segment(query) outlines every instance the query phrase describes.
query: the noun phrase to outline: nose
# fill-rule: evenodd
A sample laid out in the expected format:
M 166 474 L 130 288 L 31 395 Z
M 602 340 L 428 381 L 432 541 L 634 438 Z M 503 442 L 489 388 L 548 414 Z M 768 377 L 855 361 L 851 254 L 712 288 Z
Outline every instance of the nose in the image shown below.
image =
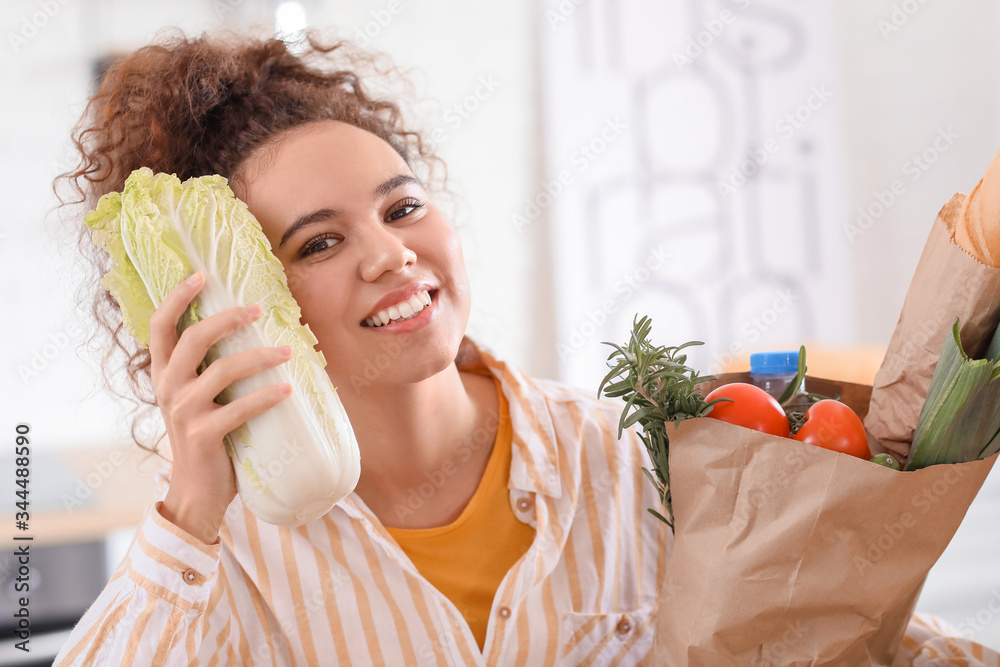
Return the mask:
M 369 226 L 361 244 L 361 255 L 359 270 L 361 278 L 367 282 L 372 282 L 376 280 L 385 272 L 397 272 L 410 265 L 414 264 L 417 259 L 416 253 L 405 244 L 399 233 L 380 222 L 378 224 Z

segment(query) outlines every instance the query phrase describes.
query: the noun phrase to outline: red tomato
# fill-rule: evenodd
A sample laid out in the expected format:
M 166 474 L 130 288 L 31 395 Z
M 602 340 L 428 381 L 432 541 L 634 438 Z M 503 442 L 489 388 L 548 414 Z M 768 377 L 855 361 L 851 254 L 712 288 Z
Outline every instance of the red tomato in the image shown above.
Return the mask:
M 806 421 L 794 437 L 794 439 L 838 452 L 844 453 L 868 460 L 871 456 L 868 445 L 866 432 L 861 419 L 846 405 L 836 400 L 828 399 L 812 404 L 806 414 Z
M 707 416 L 732 424 L 782 437 L 789 437 L 790 431 L 786 415 L 778 401 L 762 389 L 754 385 L 745 383 L 730 383 L 717 388 L 704 399 L 709 402 L 717 398 L 730 398 L 733 402 L 721 402 L 714 405 L 712 410 Z

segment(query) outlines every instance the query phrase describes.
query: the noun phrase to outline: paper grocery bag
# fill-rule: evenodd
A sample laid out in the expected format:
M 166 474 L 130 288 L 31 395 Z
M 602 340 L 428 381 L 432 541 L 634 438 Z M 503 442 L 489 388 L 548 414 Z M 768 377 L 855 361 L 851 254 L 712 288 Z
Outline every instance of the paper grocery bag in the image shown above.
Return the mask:
M 858 458 L 703 417 L 667 427 L 671 442 L 669 459 L 676 537 L 659 602 L 654 654 L 657 665 L 718 667 L 728 665 L 891 665 L 928 571 L 946 548 L 997 458 L 907 472 L 895 471 Z M 872 388 L 807 378 L 808 390 L 838 396 L 864 418 Z M 722 376 L 705 390 L 722 383 L 750 379 L 744 374 Z

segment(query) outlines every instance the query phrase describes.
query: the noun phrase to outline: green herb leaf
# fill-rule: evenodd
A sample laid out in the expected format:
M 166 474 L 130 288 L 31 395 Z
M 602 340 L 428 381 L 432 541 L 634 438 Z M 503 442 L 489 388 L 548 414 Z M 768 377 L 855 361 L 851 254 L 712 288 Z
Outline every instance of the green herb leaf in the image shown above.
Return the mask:
M 669 519 L 652 509 L 648 511 L 673 529 L 673 515 L 669 483 L 669 438 L 665 429 L 668 422 L 678 423 L 686 419 L 703 416 L 712 410 L 711 405 L 706 403 L 698 385 L 717 378 L 711 375 L 702 376 L 686 365 L 687 355 L 680 352 L 686 348 L 704 343 L 691 341 L 676 347 L 655 346 L 648 339 L 652 326 L 651 318 L 635 316 L 629 342 L 624 346 L 606 342 L 614 351 L 609 355 L 607 364 L 610 369 L 598 389 L 598 396 L 625 399 L 625 404 L 619 423 L 619 439 L 625 429 L 638 424 L 641 430 L 637 433 L 646 448 L 653 466 L 652 472 L 643 468 L 644 473 L 657 490 Z

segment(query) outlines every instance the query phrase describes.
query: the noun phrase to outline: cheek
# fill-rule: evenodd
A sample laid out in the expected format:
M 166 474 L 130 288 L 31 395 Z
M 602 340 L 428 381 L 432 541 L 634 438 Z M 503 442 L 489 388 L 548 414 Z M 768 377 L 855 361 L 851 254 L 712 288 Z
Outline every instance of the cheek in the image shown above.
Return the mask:
M 456 291 L 461 295 L 462 309 L 467 317 L 471 308 L 471 304 L 470 283 L 464 259 L 464 254 L 461 245 L 456 236 L 453 247 L 450 250 L 449 255 Z
M 289 288 L 301 311 L 301 320 L 303 324 L 309 324 L 314 333 L 318 335 L 318 331 L 329 328 L 346 309 L 345 296 L 344 290 L 332 288 L 320 273 L 311 275 L 308 271 L 286 273 Z
M 307 291 L 308 287 L 307 281 L 302 277 L 300 273 L 289 271 L 286 266 L 285 273 L 286 279 L 289 289 L 296 300 L 300 301 Z
M 463 291 L 468 291 L 468 279 L 462 247 L 457 234 L 447 223 L 442 223 L 442 228 L 430 250 L 437 264 L 446 268 L 450 280 Z

